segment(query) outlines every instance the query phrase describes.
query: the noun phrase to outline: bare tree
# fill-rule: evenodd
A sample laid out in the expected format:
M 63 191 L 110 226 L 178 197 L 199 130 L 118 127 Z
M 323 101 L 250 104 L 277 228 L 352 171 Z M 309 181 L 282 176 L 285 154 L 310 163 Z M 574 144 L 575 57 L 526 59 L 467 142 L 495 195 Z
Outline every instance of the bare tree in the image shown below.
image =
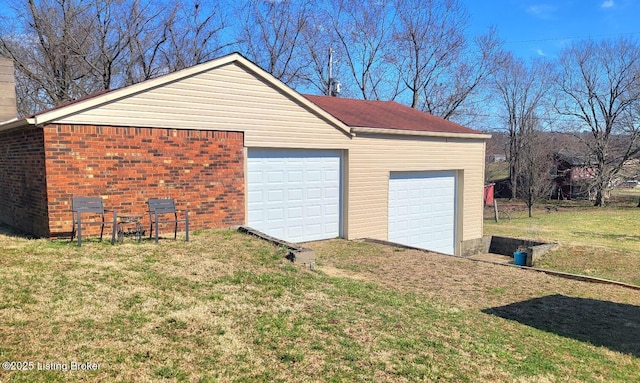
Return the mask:
M 542 61 L 534 61 L 529 68 L 522 59 L 517 59 L 511 54 L 506 54 L 503 59 L 499 68 L 493 77 L 493 86 L 500 100 L 499 109 L 504 117 L 507 132 L 509 137 L 507 155 L 510 169 L 509 173 L 511 185 L 512 198 L 517 198 L 519 176 L 521 169 L 521 161 L 520 157 L 527 137 L 529 126 L 533 118 L 538 114 L 549 87 L 545 74 L 550 72 L 549 64 Z
M 335 52 L 330 20 L 327 16 L 330 11 L 324 7 L 325 3 L 318 2 L 313 12 L 310 12 L 308 22 L 302 32 L 303 38 L 304 50 L 302 54 L 308 58 L 308 66 L 304 74 L 303 85 L 312 88 L 325 95 L 329 95 L 329 52 Z M 332 65 L 332 76 L 336 79 L 340 79 L 342 65 Z
M 326 11 L 326 18 L 330 22 L 331 38 L 335 43 L 334 47 L 340 60 L 339 64 L 345 77 L 340 80 L 346 83 L 347 90 L 355 97 L 360 97 L 364 99 L 393 99 L 397 93 L 397 88 L 393 79 L 389 77 L 391 67 L 385 59 L 385 55 L 389 54 L 390 40 L 395 17 L 395 11 L 391 4 L 385 1 L 369 0 L 335 0 L 332 7 Z
M 94 0 L 89 6 L 88 15 L 84 27 L 87 31 L 83 38 L 87 39 L 83 45 L 76 42 L 70 45 L 75 54 L 81 59 L 90 71 L 87 77 L 92 77 L 96 83 L 96 87 L 103 89 L 109 89 L 114 86 L 113 82 L 116 75 L 121 68 L 120 62 L 125 48 L 125 41 L 123 37 L 121 28 L 118 28 L 121 13 L 120 2 L 116 0 Z M 73 40 L 78 36 L 71 36 Z
M 229 47 L 236 43 L 231 39 L 225 39 L 221 36 L 227 27 L 224 11 L 226 7 L 221 0 L 207 2 L 208 7 L 204 10 L 200 0 L 193 0 L 189 2 L 182 2 L 175 6 L 167 20 L 167 44 L 162 50 L 163 58 L 166 67 L 171 72 L 205 62 L 219 56 Z
M 128 5 L 123 27 L 126 32 L 127 40 L 127 48 L 124 79 L 125 85 L 129 85 L 150 79 L 169 72 L 168 68 L 162 64 L 162 49 L 168 39 L 170 24 L 170 17 L 166 15 L 167 9 L 164 5 L 156 5 L 150 0 L 133 0 Z
M 318 24 L 313 23 L 311 27 L 305 29 L 304 34 L 304 41 L 306 49 L 306 53 L 309 58 L 309 66 L 305 74 L 304 83 L 314 88 L 322 94 L 329 95 L 329 50 L 334 51 L 330 43 L 331 39 L 321 37 L 322 34 L 326 33 L 326 30 Z M 333 77 L 339 79 L 339 66 L 336 65 L 333 69 Z
M 523 121 L 522 126 L 521 138 L 523 143 L 519 155 L 520 170 L 517 176 L 521 190 L 520 194 L 524 200 L 528 208 L 528 216 L 532 218 L 532 210 L 534 205 L 539 201 L 548 197 L 553 187 L 553 183 L 551 179 L 552 153 L 552 148 L 550 144 L 550 137 L 542 131 L 538 125 L 539 121 L 534 114 Z
M 466 44 L 464 33 L 468 22 L 468 15 L 459 0 L 438 1 L 398 0 L 395 4 L 398 14 L 393 33 L 393 39 L 397 48 L 397 54 L 390 53 L 388 59 L 396 64 L 400 76 L 411 97 L 410 107 L 415 108 L 420 106 L 420 99 L 425 89 L 437 87 L 438 81 L 452 64 L 458 60 Z
M 479 95 L 480 87 L 488 85 L 488 78 L 497 68 L 504 56 L 495 30 L 491 29 L 487 34 L 478 36 L 467 49 L 464 55 L 448 67 L 449 73 L 439 82 L 432 87 L 424 87 L 425 100 L 422 110 L 446 119 L 460 118 L 461 111 L 467 108 L 467 112 L 478 113 L 470 103 L 473 96 Z M 481 108 L 484 109 L 487 100 L 483 100 Z
M 492 72 L 500 45 L 494 29 L 470 42 L 465 34 L 468 24 L 469 16 L 462 2 L 458 0 L 437 1 L 433 0 L 396 0 L 395 5 L 398 17 L 394 25 L 393 40 L 395 49 L 387 53 L 387 59 L 395 65 L 397 73 L 410 97 L 409 105 L 449 120 L 467 99 L 487 77 Z
M 575 43 L 561 53 L 558 65 L 560 72 L 556 81 L 559 97 L 555 105 L 557 112 L 569 118 L 574 125 L 570 128 L 577 132 L 590 131 L 589 140 L 582 140 L 588 149 L 591 158 L 596 169 L 593 182 L 596 193 L 594 206 L 604 206 L 606 192 L 611 186 L 611 182 L 631 156 L 639 152 L 640 128 L 638 113 L 640 100 L 640 48 L 635 40 L 627 38 L 598 42 L 588 40 Z
M 18 84 L 38 88 L 30 91 L 18 91 L 17 97 L 30 97 L 29 101 L 19 101 L 20 106 L 28 105 L 38 109 L 43 109 L 84 95 L 96 90 L 96 83 L 91 79 L 90 70 L 85 63 L 81 53 L 87 50 L 90 43 L 90 28 L 86 28 L 90 19 L 89 6 L 77 0 L 46 0 L 40 1 L 28 0 L 24 7 L 13 9 L 17 16 L 11 31 L 3 30 L 0 34 L 0 48 L 6 56 L 13 60 L 19 79 Z M 32 113 L 36 110 L 18 110 L 21 115 Z
M 240 18 L 239 41 L 240 48 L 247 57 L 277 78 L 293 87 L 306 77 L 306 70 L 310 62 L 303 53 L 303 31 L 308 27 L 309 15 L 313 7 L 313 0 L 294 1 L 288 0 L 277 1 L 261 0 L 244 0 L 238 12 Z
M 74 0 L 27 0 L 13 4 L 15 18 L 4 23 L 0 31 L 0 52 L 13 60 L 16 70 L 17 99 L 20 115 L 27 115 L 98 91 L 139 82 L 171 70 L 159 60 L 161 49 L 167 40 L 169 18 L 165 8 L 152 6 L 152 0 L 94 0 L 90 1 Z

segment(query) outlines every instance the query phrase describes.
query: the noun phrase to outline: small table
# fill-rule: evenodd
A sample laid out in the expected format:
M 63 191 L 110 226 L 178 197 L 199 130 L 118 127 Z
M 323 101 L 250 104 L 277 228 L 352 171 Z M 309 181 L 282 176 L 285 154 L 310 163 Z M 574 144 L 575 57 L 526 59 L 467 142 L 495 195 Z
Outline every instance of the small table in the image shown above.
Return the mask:
M 144 234 L 144 230 L 143 226 L 140 221 L 143 217 L 143 215 L 123 215 L 119 214 L 117 217 L 117 241 L 122 243 L 125 235 L 135 235 L 138 242 L 141 242 L 141 239 Z

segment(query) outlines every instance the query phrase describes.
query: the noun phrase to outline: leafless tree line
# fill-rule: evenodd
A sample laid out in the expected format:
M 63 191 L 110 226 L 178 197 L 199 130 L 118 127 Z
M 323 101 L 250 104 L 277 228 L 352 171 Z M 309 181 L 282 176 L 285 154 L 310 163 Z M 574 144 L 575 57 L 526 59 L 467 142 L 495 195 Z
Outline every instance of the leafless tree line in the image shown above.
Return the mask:
M 640 154 L 640 45 L 630 37 L 601 41 L 576 41 L 565 49 L 557 60 L 524 60 L 504 50 L 495 29 L 472 39 L 468 35 L 470 17 L 460 0 L 183 0 L 175 3 L 149 0 L 8 0 L 14 15 L 0 20 L 0 55 L 13 59 L 16 69 L 19 115 L 23 116 L 100 91 L 133 84 L 203 62 L 236 50 L 294 89 L 312 93 L 328 92 L 328 53 L 331 48 L 336 59 L 332 73 L 343 83 L 343 96 L 364 99 L 394 100 L 441 117 L 477 127 L 481 116 L 489 113 L 498 117 L 489 128 L 506 130 L 509 135 L 508 151 L 514 191 L 531 187 L 532 161 L 544 162 L 546 145 L 536 133 L 542 130 L 590 132 L 588 140 L 581 136 L 584 152 L 599 170 L 595 186 L 599 193 L 595 204 L 602 205 L 603 194 L 625 161 Z
M 615 178 L 628 160 L 640 157 L 640 47 L 636 40 L 626 37 L 616 39 L 600 41 L 587 40 L 575 42 L 563 50 L 557 60 L 543 60 L 526 62 L 506 54 L 493 77 L 493 90 L 500 100 L 499 115 L 505 119 L 504 124 L 509 136 L 507 155 L 510 166 L 510 175 L 513 197 L 520 193 L 531 203 L 545 195 L 544 179 L 549 173 L 540 170 L 549 162 L 551 146 L 543 141 L 539 131 L 550 130 L 573 133 L 581 145 L 572 149 L 573 153 L 582 156 L 590 167 L 596 169 L 591 185 L 595 191 L 595 206 L 603 206 L 606 193 L 612 186 Z M 525 181 L 522 186 L 517 185 L 520 180 Z
M 0 20 L 0 54 L 13 59 L 16 68 L 18 108 L 20 115 L 27 115 L 102 90 L 106 90 L 132 84 L 208 60 L 223 52 L 230 44 L 220 37 L 227 23 L 215 6 L 204 9 L 197 1 L 181 2 L 179 6 L 165 3 L 141 0 L 17 0 L 10 4 L 16 17 Z
M 333 48 L 336 59 L 333 71 L 344 85 L 345 96 L 366 99 L 396 100 L 445 118 L 452 118 L 468 107 L 470 96 L 480 93 L 481 86 L 491 73 L 499 56 L 499 44 L 495 30 L 473 40 L 466 37 L 469 16 L 459 0 L 295 0 L 185 0 L 178 2 L 158 2 L 150 0 L 12 0 L 14 18 L 0 20 L 0 54 L 14 60 L 17 69 L 19 109 L 21 115 L 28 115 L 43 109 L 99 91 L 128 85 L 203 62 L 232 51 L 238 51 L 280 80 L 295 88 L 324 93 L 328 87 L 328 51 Z

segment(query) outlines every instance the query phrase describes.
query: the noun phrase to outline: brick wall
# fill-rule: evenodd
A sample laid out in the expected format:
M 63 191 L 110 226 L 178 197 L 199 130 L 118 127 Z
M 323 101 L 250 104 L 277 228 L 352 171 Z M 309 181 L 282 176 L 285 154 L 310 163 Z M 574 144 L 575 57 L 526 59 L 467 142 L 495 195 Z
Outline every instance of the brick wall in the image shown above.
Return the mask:
M 100 196 L 104 198 L 105 209 L 113 209 L 124 214 L 146 214 L 146 201 L 150 198 L 174 198 L 179 209 L 188 208 L 191 228 L 220 228 L 243 224 L 245 203 L 243 133 L 231 132 L 80 125 L 64 125 L 52 124 L 44 127 L 48 193 L 50 233 L 51 237 L 68 236 L 72 228 L 71 209 L 71 196 Z M 142 221 L 148 231 L 148 214 Z
M 0 221 L 30 234 L 43 237 L 48 237 L 49 233 L 47 209 L 47 189 L 45 175 L 45 156 L 43 130 L 36 128 L 24 130 L 16 130 L 0 134 Z

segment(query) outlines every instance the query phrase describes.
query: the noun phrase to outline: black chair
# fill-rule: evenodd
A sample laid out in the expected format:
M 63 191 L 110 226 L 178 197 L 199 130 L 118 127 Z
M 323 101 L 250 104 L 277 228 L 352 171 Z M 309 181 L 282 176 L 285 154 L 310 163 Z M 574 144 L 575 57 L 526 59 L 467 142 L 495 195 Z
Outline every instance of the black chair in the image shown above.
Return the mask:
M 100 225 L 101 229 L 100 234 L 100 240 L 103 240 L 103 235 L 105 223 L 105 212 L 102 198 L 96 197 L 72 197 L 72 214 L 73 226 L 72 230 L 71 241 L 73 241 L 77 231 L 78 246 L 82 246 L 82 229 L 83 225 Z M 114 230 L 112 234 L 112 244 L 115 237 L 116 218 L 116 214 L 114 210 L 113 226 Z M 99 218 L 99 220 L 83 220 L 83 214 L 93 216 Z
M 186 237 L 186 241 L 189 241 L 189 227 L 188 210 L 185 210 L 184 215 L 185 219 L 178 219 L 178 212 L 176 209 L 174 199 L 149 199 L 148 204 L 150 220 L 150 238 L 152 238 L 154 226 L 155 226 L 155 241 L 158 242 L 159 238 L 159 224 L 166 223 L 174 223 L 174 239 L 177 239 L 178 222 L 185 222 Z

